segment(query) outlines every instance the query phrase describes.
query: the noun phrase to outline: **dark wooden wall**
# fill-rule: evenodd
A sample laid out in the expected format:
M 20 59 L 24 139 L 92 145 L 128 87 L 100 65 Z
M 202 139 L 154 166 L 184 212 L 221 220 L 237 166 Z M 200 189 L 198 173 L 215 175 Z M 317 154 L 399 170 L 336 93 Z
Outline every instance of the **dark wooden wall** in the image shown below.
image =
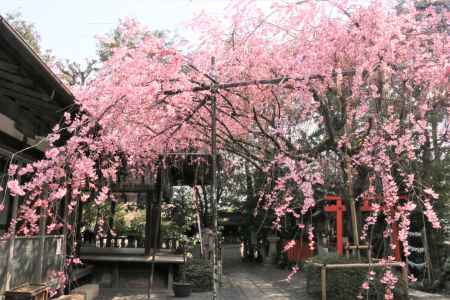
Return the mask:
M 15 121 L 15 127 L 27 137 L 44 136 L 51 130 L 51 126 L 53 126 L 61 116 L 61 108 L 55 104 L 52 98 L 52 91 L 46 90 L 39 84 L 39 80 L 32 76 L 24 65 L 13 55 L 7 47 L 0 46 L 0 112 Z M 5 45 L 3 41 L 0 38 L 0 45 Z

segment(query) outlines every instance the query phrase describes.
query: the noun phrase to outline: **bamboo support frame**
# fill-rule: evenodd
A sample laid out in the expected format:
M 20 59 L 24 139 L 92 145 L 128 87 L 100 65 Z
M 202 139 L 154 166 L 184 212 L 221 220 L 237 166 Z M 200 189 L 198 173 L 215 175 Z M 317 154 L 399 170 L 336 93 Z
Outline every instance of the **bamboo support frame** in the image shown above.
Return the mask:
M 408 273 L 407 268 L 405 263 L 401 262 L 394 262 L 390 263 L 363 263 L 341 264 L 329 264 L 311 263 L 315 266 L 321 268 L 321 300 L 327 300 L 326 287 L 326 281 L 327 269 L 335 269 L 356 268 L 374 268 L 397 267 L 401 267 L 401 279 L 405 282 L 406 286 L 406 292 L 408 287 Z

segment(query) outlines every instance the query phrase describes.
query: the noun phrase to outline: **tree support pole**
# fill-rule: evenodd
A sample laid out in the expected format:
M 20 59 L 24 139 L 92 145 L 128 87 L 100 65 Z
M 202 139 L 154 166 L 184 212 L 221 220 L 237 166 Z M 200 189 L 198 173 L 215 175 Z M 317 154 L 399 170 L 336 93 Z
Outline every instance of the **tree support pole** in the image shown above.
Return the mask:
M 217 194 L 217 131 L 216 126 L 217 122 L 216 117 L 216 98 L 215 94 L 216 92 L 216 88 L 213 84 L 211 87 L 211 94 L 210 98 L 211 102 L 211 143 L 212 165 L 212 182 L 211 195 L 213 232 L 214 236 L 213 255 L 213 295 L 212 299 L 214 300 L 218 299 L 219 280 L 218 255 L 218 237 Z M 214 74 L 215 70 L 215 59 L 213 56 L 211 59 L 211 77 L 215 78 Z
M 358 225 L 357 214 L 354 196 L 353 189 L 353 173 L 352 158 L 350 154 L 350 146 L 349 144 L 343 154 L 345 158 L 345 172 L 347 175 L 347 192 L 350 209 L 351 215 L 353 242 L 356 247 L 356 251 L 358 259 L 360 258 L 359 232 Z M 348 121 L 347 121 L 344 128 L 345 130 L 346 137 L 350 131 L 350 125 Z

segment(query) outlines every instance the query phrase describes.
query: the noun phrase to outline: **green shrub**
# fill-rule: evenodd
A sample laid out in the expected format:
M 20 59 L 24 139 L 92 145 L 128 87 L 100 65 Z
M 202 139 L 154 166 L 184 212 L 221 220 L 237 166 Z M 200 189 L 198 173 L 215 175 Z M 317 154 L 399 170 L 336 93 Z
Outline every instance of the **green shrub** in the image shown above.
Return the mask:
M 212 290 L 213 280 L 212 271 L 212 267 L 207 260 L 203 259 L 192 259 L 187 265 L 180 267 L 185 268 L 186 282 L 192 283 L 192 292 L 201 292 L 208 291 Z M 180 271 L 180 278 L 183 271 L 182 268 Z
M 361 287 L 364 281 L 367 281 L 368 273 L 368 269 L 364 268 L 343 268 L 341 269 L 327 269 L 326 275 L 327 295 L 327 299 L 334 300 L 344 300 L 355 299 L 362 291 Z M 304 268 L 307 280 L 307 292 L 319 298 L 321 294 L 321 268 L 311 263 L 306 263 Z M 312 258 L 312 263 L 327 264 L 340 264 L 363 263 L 368 263 L 364 259 L 360 260 L 353 258 L 340 257 L 334 254 L 323 254 Z M 384 299 L 385 288 L 379 281 L 379 279 L 385 271 L 381 268 L 374 269 L 377 275 L 375 279 L 370 282 L 369 299 Z M 406 294 L 406 284 L 400 280 L 394 292 L 396 300 L 407 299 Z M 366 297 L 366 292 L 362 294 Z

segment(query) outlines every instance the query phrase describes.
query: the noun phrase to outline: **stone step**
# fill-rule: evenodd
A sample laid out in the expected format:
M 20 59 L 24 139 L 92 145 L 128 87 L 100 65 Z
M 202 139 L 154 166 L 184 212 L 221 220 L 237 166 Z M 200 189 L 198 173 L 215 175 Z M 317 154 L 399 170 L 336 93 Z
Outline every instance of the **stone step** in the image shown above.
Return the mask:
M 71 295 L 64 295 L 57 298 L 54 300 L 86 300 L 85 296 L 81 294 L 73 294 Z
M 421 291 L 413 289 L 409 289 L 408 291 L 410 299 L 413 300 L 450 300 L 450 296 L 443 295 L 439 294 L 434 294 Z
M 97 284 L 86 284 L 74 289 L 71 291 L 71 295 L 74 295 L 79 294 L 84 295 L 85 299 L 86 300 L 93 300 L 97 298 L 99 294 L 99 285 Z

